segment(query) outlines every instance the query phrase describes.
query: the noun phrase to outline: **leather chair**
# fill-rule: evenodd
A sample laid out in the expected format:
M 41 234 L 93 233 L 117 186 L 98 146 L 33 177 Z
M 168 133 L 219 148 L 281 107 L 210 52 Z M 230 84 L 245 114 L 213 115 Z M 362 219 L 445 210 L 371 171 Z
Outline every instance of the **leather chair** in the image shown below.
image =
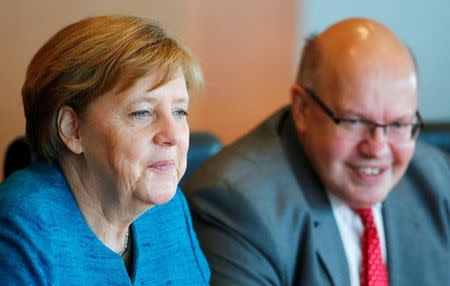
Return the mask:
M 218 138 L 210 133 L 204 132 L 192 132 L 190 136 L 190 146 L 188 152 L 188 160 L 186 172 L 180 183 L 181 186 L 186 179 L 210 157 L 218 152 L 222 149 L 223 145 Z M 32 160 L 32 154 L 31 149 L 25 138 L 26 137 L 18 137 L 8 146 L 5 157 L 4 166 L 4 178 L 10 175 L 13 171 L 24 168 L 30 164 Z
M 436 146 L 449 153 L 450 155 L 450 123 L 426 123 L 424 128 L 421 132 L 418 139 L 429 144 Z
M 4 164 L 4 168 L 3 179 L 7 177 L 16 170 L 22 169 L 26 167 L 31 163 L 32 159 L 32 154 L 31 149 L 25 137 L 18 137 L 13 140 L 7 148 L 5 155 Z
M 220 151 L 223 147 L 222 142 L 215 136 L 210 133 L 206 132 L 192 132 L 190 136 L 190 146 L 188 151 L 187 160 L 187 168 L 185 173 L 183 177 L 180 182 L 181 188 L 188 179 L 205 161 Z

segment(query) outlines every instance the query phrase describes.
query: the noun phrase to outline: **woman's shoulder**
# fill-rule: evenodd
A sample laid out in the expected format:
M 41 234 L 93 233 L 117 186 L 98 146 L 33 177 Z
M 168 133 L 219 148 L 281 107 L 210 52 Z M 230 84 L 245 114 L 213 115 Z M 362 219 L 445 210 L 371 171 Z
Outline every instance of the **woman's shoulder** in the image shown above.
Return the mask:
M 52 276 L 55 272 L 54 263 L 66 257 L 67 253 L 58 259 L 54 258 L 61 253 L 61 249 L 73 247 L 70 239 L 75 236 L 65 234 L 74 232 L 75 225 L 69 215 L 75 210 L 72 206 L 70 190 L 66 189 L 64 177 L 57 167 L 51 166 L 45 163 L 33 163 L 30 167 L 12 174 L 0 185 L 0 273 L 2 278 L 16 283 L 20 279 L 24 285 L 35 284 L 39 281 L 43 284 L 48 284 L 50 279 L 59 277 Z M 1 253 L 7 253 L 7 260 L 1 258 Z M 11 269 L 22 269 L 16 273 L 11 272 Z
M 55 201 L 60 201 L 63 196 L 68 196 L 65 190 L 67 187 L 64 177 L 58 168 L 42 162 L 36 162 L 27 168 L 13 173 L 5 181 L 0 184 L 0 217 L 5 215 L 9 217 L 24 215 L 30 216 L 42 212 L 54 210 Z

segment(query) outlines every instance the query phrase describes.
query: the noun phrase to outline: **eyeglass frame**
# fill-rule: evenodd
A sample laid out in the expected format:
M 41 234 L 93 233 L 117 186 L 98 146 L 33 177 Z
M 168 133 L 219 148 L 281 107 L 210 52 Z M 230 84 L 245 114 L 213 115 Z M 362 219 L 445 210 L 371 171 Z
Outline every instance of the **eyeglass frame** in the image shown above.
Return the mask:
M 417 119 L 417 123 L 393 123 L 381 124 L 370 120 L 362 119 L 350 118 L 340 117 L 327 106 L 317 95 L 312 89 L 306 87 L 302 87 L 305 91 L 318 105 L 321 109 L 335 124 L 339 126 L 343 122 L 351 122 L 355 123 L 358 122 L 363 124 L 367 129 L 370 133 L 374 130 L 379 127 L 383 129 L 383 134 L 387 135 L 387 128 L 390 126 L 394 126 L 398 125 L 403 126 L 412 126 L 410 140 L 415 140 L 418 136 L 419 132 L 423 129 L 424 123 L 422 119 L 418 110 L 416 110 L 415 115 Z

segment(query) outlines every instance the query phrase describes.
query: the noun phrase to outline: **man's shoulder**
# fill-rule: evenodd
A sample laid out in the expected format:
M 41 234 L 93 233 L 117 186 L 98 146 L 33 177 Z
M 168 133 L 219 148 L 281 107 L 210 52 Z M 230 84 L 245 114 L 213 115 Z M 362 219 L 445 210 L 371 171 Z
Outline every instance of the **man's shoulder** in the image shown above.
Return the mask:
M 301 185 L 298 180 L 297 174 L 309 169 L 307 163 L 296 157 L 296 161 L 300 167 L 294 168 L 290 159 L 291 154 L 287 150 L 285 143 L 287 136 L 284 132 L 280 132 L 280 124 L 283 124 L 283 118 L 288 110 L 284 109 L 264 122 L 247 135 L 227 147 L 198 170 L 185 187 L 188 199 L 192 209 L 207 207 L 210 211 L 214 207 L 232 210 L 242 207 L 252 211 L 254 215 L 264 217 L 265 222 L 278 219 L 279 212 L 282 208 L 284 213 L 298 209 L 303 212 L 308 208 Z M 308 177 L 303 183 L 307 184 L 306 180 L 314 180 Z M 275 208 L 273 202 L 277 202 Z
M 194 175 L 187 186 L 190 188 L 194 185 L 225 182 L 233 184 L 245 179 L 246 181 L 250 180 L 255 176 L 260 176 L 262 171 L 274 164 L 277 160 L 282 160 L 282 154 L 279 130 L 279 125 L 288 112 L 287 108 L 283 108 L 265 120 L 248 133 L 233 143 L 227 146 L 220 152 L 205 163 Z
M 410 167 L 411 172 L 419 173 L 419 172 L 431 177 L 444 177 L 447 181 L 450 180 L 450 155 L 444 151 L 433 146 L 424 143 L 418 142 L 417 144 L 415 153 L 411 162 Z
M 443 195 L 450 198 L 449 186 L 450 186 L 450 155 L 444 151 L 430 145 L 418 142 L 417 144 L 415 153 L 406 173 L 404 179 L 412 185 L 412 188 L 420 190 L 426 190 L 427 194 L 431 196 L 433 194 L 439 196 Z

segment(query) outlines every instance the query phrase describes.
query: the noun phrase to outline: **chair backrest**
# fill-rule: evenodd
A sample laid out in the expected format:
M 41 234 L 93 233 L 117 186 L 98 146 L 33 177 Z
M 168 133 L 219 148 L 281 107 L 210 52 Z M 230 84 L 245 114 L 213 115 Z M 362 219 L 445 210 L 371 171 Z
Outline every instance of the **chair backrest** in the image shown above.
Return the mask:
M 450 123 L 427 123 L 424 128 L 421 132 L 419 136 L 419 140 L 423 141 L 430 144 L 442 149 L 450 154 Z
M 13 140 L 7 148 L 5 155 L 4 166 L 4 171 L 3 178 L 7 177 L 16 170 L 22 169 L 28 166 L 31 162 L 32 158 L 32 154 L 31 149 L 25 137 L 21 136 Z
M 206 132 L 192 132 L 190 136 L 190 144 L 188 152 L 187 161 L 187 168 L 185 174 L 180 182 L 181 187 L 195 171 L 208 159 L 217 153 L 223 148 L 223 144 L 217 137 L 210 133 Z
M 181 186 L 185 180 L 209 158 L 221 150 L 223 145 L 217 137 L 207 132 L 192 132 L 190 136 L 190 146 L 188 152 L 187 160 L 188 160 L 186 172 L 180 184 Z M 19 137 L 12 142 L 7 149 L 4 164 L 4 178 L 8 177 L 13 171 L 25 168 L 31 163 L 32 157 L 31 149 L 25 138 L 26 137 Z

